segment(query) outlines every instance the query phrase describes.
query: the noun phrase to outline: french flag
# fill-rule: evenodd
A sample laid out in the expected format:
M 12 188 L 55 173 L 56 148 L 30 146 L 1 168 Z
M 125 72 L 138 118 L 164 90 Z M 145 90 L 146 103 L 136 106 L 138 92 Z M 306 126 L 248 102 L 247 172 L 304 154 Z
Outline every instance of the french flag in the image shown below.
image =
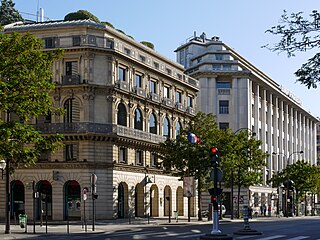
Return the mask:
M 189 142 L 192 143 L 200 144 L 200 138 L 193 133 L 189 132 L 188 131 L 188 136 L 187 137 Z

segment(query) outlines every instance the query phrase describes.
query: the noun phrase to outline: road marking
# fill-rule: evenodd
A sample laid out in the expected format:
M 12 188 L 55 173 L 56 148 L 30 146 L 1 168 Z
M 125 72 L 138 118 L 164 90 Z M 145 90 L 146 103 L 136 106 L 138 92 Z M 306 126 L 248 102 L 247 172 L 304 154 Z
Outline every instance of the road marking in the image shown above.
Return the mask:
M 274 235 L 276 236 L 272 236 L 263 238 L 259 238 L 259 240 L 270 240 L 284 237 L 287 235 Z
M 240 239 L 238 240 L 243 239 L 247 239 L 256 237 L 256 235 L 253 235 L 249 236 L 242 236 L 234 238 L 236 239 Z
M 310 238 L 309 236 L 298 236 L 296 237 L 287 239 L 290 240 L 299 240 L 303 239 Z

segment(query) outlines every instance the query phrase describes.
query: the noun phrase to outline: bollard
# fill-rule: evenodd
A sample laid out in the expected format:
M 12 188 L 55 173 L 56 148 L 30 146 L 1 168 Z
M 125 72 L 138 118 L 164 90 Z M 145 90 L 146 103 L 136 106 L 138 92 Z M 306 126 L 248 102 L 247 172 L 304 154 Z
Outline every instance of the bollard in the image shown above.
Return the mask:
M 244 229 L 240 230 L 236 232 L 234 232 L 234 234 L 241 235 L 261 235 L 262 233 L 263 232 L 259 232 L 250 228 L 249 221 L 249 217 L 248 206 L 244 206 L 243 213 L 244 225 Z

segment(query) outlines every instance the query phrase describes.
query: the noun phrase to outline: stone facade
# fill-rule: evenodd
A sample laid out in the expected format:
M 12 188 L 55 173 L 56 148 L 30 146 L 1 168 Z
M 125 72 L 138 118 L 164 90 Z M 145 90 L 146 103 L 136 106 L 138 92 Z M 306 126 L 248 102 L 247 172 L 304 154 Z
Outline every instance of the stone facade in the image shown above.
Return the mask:
M 186 126 L 195 112 L 196 95 L 199 89 L 198 81 L 184 74 L 183 66 L 172 61 L 121 33 L 107 26 L 87 20 L 65 22 L 49 22 L 7 26 L 4 33 L 15 31 L 23 33 L 30 32 L 38 38 L 43 39 L 45 52 L 57 48 L 64 48 L 64 57 L 52 65 L 52 81 L 56 83 L 57 87 L 53 95 L 55 105 L 65 109 L 65 114 L 61 116 L 48 116 L 35 120 L 31 123 L 44 134 L 59 133 L 64 134 L 64 147 L 52 154 L 44 154 L 34 166 L 26 169 L 17 169 L 11 177 L 11 215 L 25 210 L 29 219 L 39 219 L 47 214 L 50 220 L 79 220 L 84 218 L 84 211 L 87 219 L 92 219 L 94 202 L 96 219 L 106 219 L 150 216 L 154 217 L 173 216 L 173 212 L 177 210 L 180 216 L 187 216 L 187 199 L 183 195 L 183 182 L 170 175 L 164 175 L 158 161 L 157 153 L 159 149 L 159 143 L 168 138 L 175 138 L 182 128 Z M 191 216 L 195 216 L 197 203 L 196 197 L 191 197 Z M 93 191 L 91 180 L 96 176 L 96 190 L 97 200 L 92 200 Z M 0 198 L 1 219 L 4 215 L 4 198 Z M 4 181 L 0 181 L 0 190 L 4 191 Z M 33 191 L 38 198 L 32 200 Z

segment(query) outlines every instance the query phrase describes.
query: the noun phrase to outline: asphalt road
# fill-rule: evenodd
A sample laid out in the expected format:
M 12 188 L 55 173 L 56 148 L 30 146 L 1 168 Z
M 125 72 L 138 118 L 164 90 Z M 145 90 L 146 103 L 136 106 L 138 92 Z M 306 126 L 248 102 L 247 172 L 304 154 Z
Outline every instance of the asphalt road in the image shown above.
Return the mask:
M 0 239 L 6 240 L 13 239 L 45 239 L 66 240 L 70 239 L 115 240 L 128 240 L 151 239 L 175 239 L 188 240 L 199 239 L 202 235 L 212 232 L 212 222 L 202 222 L 192 221 L 191 223 L 183 222 L 176 223 L 172 221 L 170 224 L 165 221 L 158 221 L 154 220 L 149 224 L 145 221 L 136 222 L 132 224 L 122 223 L 121 224 L 113 223 L 97 223 L 94 233 L 89 224 L 87 228 L 87 232 L 85 232 L 85 228 L 80 225 L 70 225 L 68 235 L 66 225 L 49 225 L 47 229 L 48 233 L 46 234 L 45 226 L 39 227 L 38 225 L 36 229 L 36 234 L 33 234 L 33 226 L 28 226 L 28 233 L 24 233 L 23 229 L 18 226 L 11 226 L 12 234 L 4 234 L 4 226 L 0 224 Z M 252 220 L 249 227 L 262 233 L 262 235 L 239 235 L 233 234 L 243 229 L 244 225 L 242 221 L 235 220 L 230 222 L 226 220 L 220 223 L 219 228 L 223 233 L 230 234 L 234 239 L 263 240 L 284 240 L 300 240 L 304 239 L 313 240 L 320 240 L 320 217 L 304 217 L 300 218 L 264 218 Z

